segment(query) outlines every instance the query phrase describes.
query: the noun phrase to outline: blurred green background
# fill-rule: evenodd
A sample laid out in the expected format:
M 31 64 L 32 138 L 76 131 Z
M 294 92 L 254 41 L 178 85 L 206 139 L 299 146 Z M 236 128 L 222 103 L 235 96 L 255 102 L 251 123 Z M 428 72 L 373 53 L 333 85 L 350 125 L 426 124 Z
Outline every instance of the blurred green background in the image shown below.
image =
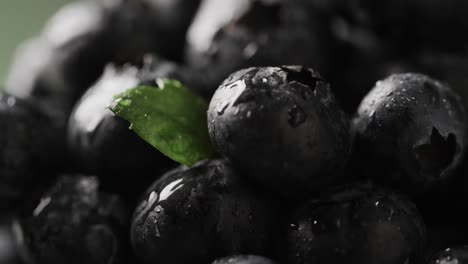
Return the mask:
M 67 0 L 0 0 L 0 84 L 4 83 L 6 74 L 14 52 L 17 45 L 22 41 L 38 33 L 49 17 L 59 8 L 67 2 L 70 2 Z

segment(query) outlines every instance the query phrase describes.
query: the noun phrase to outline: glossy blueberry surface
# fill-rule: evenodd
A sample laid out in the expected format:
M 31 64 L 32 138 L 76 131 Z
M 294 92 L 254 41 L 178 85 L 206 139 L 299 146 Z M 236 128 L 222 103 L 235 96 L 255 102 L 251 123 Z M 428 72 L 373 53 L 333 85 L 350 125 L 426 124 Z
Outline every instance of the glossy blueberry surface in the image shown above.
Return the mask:
M 213 264 L 275 264 L 275 262 L 266 258 L 260 256 L 248 255 L 242 255 L 238 256 L 234 256 L 217 260 L 212 263 Z
M 374 88 L 363 100 L 358 110 L 358 115 L 355 121 L 355 128 L 357 132 L 357 147 L 364 151 L 366 163 L 363 167 L 370 170 L 369 175 L 377 181 L 412 194 L 416 194 L 429 188 L 435 184 L 452 176 L 460 164 L 465 151 L 466 137 L 466 114 L 460 98 L 448 86 L 425 75 L 419 74 L 396 74 L 378 82 Z
M 435 255 L 429 263 L 432 264 L 464 264 L 468 263 L 468 247 L 466 246 L 458 246 L 460 247 L 448 248 L 446 249 L 441 251 Z
M 384 264 L 421 263 L 424 254 L 425 234 L 424 224 L 415 207 L 411 202 L 395 194 L 383 191 L 369 185 L 358 185 L 342 187 L 318 198 L 311 200 L 294 211 L 290 218 L 286 233 L 286 243 L 284 263 L 296 264 L 303 263 L 351 263 L 362 264 L 380 263 Z
M 141 68 L 129 65 L 121 66 L 109 65 L 101 79 L 90 88 L 77 104 L 69 120 L 68 129 L 68 147 L 76 164 L 78 171 L 97 175 L 101 180 L 104 188 L 124 193 L 132 202 L 150 184 L 154 181 L 154 177 L 162 170 L 174 165 L 174 163 L 142 139 L 133 131 L 129 129 L 129 123 L 123 119 L 117 116 L 108 109 L 109 105 L 113 102 L 114 96 L 139 85 L 142 81 L 142 75 L 150 74 L 145 65 Z
M 42 186 L 54 178 L 56 172 L 60 170 L 64 164 L 64 121 L 53 113 L 32 102 L 21 99 L 2 92 L 0 95 L 0 210 L 4 210 L 15 209 L 18 205 L 27 203 L 29 195 L 35 192 Z
M 126 1 L 117 0 L 103 1 L 92 1 L 86 0 L 73 2 L 60 9 L 48 22 L 39 36 L 27 41 L 18 48 L 8 75 L 6 85 L 7 91 L 22 98 L 29 97 L 44 99 L 50 104 L 55 104 L 68 113 L 79 98 L 102 74 L 106 65 L 112 62 L 120 64 L 138 61 L 145 53 L 157 53 L 172 60 L 181 60 L 185 42 L 185 33 L 196 10 L 200 1 L 162 1 L 158 0 Z
M 185 263 L 209 263 L 217 258 L 230 255 L 247 253 L 264 255 L 268 256 L 278 231 L 276 223 L 277 219 L 274 200 L 269 197 L 265 197 L 248 183 L 243 181 L 233 170 L 227 162 L 220 160 L 200 162 L 191 168 L 181 167 L 168 172 L 153 184 L 142 197 L 141 201 L 134 213 L 131 231 L 132 243 L 136 254 L 143 263 L 180 264 Z
M 251 68 L 239 71 L 233 74 L 223 82 L 212 98 L 208 112 L 208 126 L 211 139 L 217 150 L 251 178 L 269 188 L 286 196 L 298 196 L 307 195 L 312 191 L 316 191 L 332 183 L 337 179 L 349 156 L 351 145 L 351 136 L 347 118 L 336 102 L 331 92 L 329 83 L 313 70 L 305 67 L 288 66 L 278 67 Z
M 128 254 L 129 248 L 127 231 L 128 217 L 122 203 L 117 195 L 99 192 L 99 183 L 96 177 L 77 176 L 62 176 L 53 187 L 42 196 L 35 209 L 24 216 L 13 225 L 17 241 L 25 253 L 22 257 L 26 263 L 89 263 L 94 264 L 111 263 L 123 263 Z
M 260 66 L 271 66 L 295 64 L 309 66 L 322 72 L 328 72 L 331 62 L 333 41 L 327 19 L 322 19 L 305 7 L 302 1 L 269 1 L 265 0 L 243 1 L 237 1 L 231 0 L 222 2 L 213 0 L 204 2 L 188 33 L 187 61 L 190 66 L 203 72 L 203 76 L 207 85 L 215 89 L 229 74 L 247 67 Z

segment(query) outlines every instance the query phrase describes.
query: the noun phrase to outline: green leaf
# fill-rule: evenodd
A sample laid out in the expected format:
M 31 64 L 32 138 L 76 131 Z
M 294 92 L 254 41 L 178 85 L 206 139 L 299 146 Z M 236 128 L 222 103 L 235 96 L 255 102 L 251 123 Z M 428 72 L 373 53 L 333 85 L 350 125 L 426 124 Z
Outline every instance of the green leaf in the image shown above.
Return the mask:
M 114 101 L 110 108 L 114 113 L 130 122 L 130 129 L 134 130 L 138 135 L 161 152 L 170 158 L 184 165 L 191 166 L 196 162 L 205 159 L 214 157 L 215 152 L 209 138 L 207 124 L 207 115 L 208 103 L 202 98 L 195 95 L 178 81 L 170 80 L 159 80 L 157 84 L 161 87 L 140 86 L 129 90 L 116 96 Z

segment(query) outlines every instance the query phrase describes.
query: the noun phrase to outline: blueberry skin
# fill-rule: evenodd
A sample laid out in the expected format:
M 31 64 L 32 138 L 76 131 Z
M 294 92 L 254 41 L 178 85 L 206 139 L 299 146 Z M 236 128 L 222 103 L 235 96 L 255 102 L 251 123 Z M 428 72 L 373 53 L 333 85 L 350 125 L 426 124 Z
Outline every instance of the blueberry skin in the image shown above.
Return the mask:
M 188 65 L 202 72 L 207 86 L 212 87 L 212 93 L 226 77 L 233 72 L 249 67 L 259 66 L 300 65 L 306 65 L 325 73 L 329 70 L 333 53 L 331 52 L 334 42 L 329 30 L 328 19 L 320 17 L 312 12 L 297 1 L 267 1 L 263 0 L 245 1 L 225 1 L 221 4 L 218 0 L 204 2 L 189 31 L 186 58 Z
M 64 168 L 65 160 L 65 150 L 64 143 L 65 131 L 64 127 L 65 121 L 62 116 L 56 114 L 52 111 L 28 100 L 21 99 L 2 92 L 0 96 L 0 204 L 0 210 L 16 210 L 18 206 L 27 204 L 28 198 L 55 177 L 55 173 Z
M 145 64 L 142 68 L 129 65 L 120 67 L 113 65 L 109 65 L 100 80 L 96 82 L 94 86 L 90 88 L 77 104 L 69 119 L 67 136 L 68 148 L 75 163 L 77 171 L 84 173 L 96 175 L 102 180 L 103 188 L 121 193 L 128 202 L 133 203 L 137 199 L 137 195 L 144 191 L 154 180 L 154 175 L 146 173 L 152 170 L 155 174 L 176 164 L 141 138 L 133 131 L 129 129 L 130 123 L 112 113 L 108 107 L 114 101 L 114 96 L 139 85 L 150 72 Z M 137 175 L 129 182 L 129 175 Z
M 438 52 L 430 51 L 423 51 L 416 58 L 418 66 L 422 72 L 449 84 L 462 98 L 465 109 L 468 107 L 468 90 L 464 88 L 468 85 L 468 78 L 465 73 L 468 68 L 467 56 L 459 53 Z
M 49 104 L 55 104 L 68 114 L 72 109 L 74 104 L 93 83 L 100 77 L 108 63 L 122 64 L 139 61 L 142 56 L 147 53 L 157 53 L 170 59 L 180 60 L 183 52 L 185 40 L 185 32 L 198 6 L 199 1 L 160 1 L 156 0 L 128 1 L 113 0 L 115 1 L 79 1 L 68 4 L 58 11 L 49 21 L 43 30 L 41 35 L 27 41 L 18 48 L 7 78 L 6 89 L 11 93 L 22 98 L 31 97 L 43 99 Z M 175 18 L 179 18 L 179 22 L 168 25 Z M 180 2 L 185 2 L 183 8 Z M 161 16 L 163 12 L 168 14 Z
M 213 160 L 200 162 L 190 169 L 181 167 L 168 172 L 153 184 L 143 196 L 141 201 L 134 213 L 131 233 L 133 248 L 143 263 L 177 264 L 182 263 L 209 263 L 215 259 L 227 255 L 248 253 L 268 256 L 274 240 L 277 219 L 273 210 L 274 202 L 271 198 L 262 196 L 259 191 L 240 179 L 227 162 L 220 160 Z
M 434 256 L 429 263 L 432 264 L 454 263 L 463 264 L 467 264 L 468 262 L 468 246 L 458 246 L 460 247 L 448 248 L 446 249 L 441 251 Z
M 6 90 L 11 93 L 22 98 L 30 97 L 42 99 L 61 108 L 66 112 L 70 111 L 74 103 L 81 95 L 101 74 L 106 63 L 112 59 L 117 50 L 113 43 L 117 41 L 114 39 L 115 33 L 111 28 L 112 22 L 108 13 L 103 6 L 96 1 L 78 1 L 65 6 L 56 13 L 45 26 L 41 35 L 25 42 L 18 47 L 7 77 Z
M 264 186 L 287 197 L 296 198 L 318 190 L 336 181 L 349 156 L 351 145 L 351 136 L 347 118 L 335 101 L 328 83 L 316 72 L 308 68 L 294 66 L 280 67 L 250 68 L 235 73 L 225 80 L 216 92 L 211 101 L 208 112 L 208 126 L 211 140 L 219 152 L 233 162 L 235 166 Z
M 466 115 L 461 100 L 448 86 L 421 74 L 396 74 L 378 82 L 371 92 L 364 98 L 358 110 L 355 125 L 357 132 L 357 147 L 364 150 L 366 157 L 370 160 L 369 166 L 373 179 L 412 194 L 416 194 L 426 190 L 436 183 L 449 178 L 460 164 L 465 151 L 466 137 Z
M 319 198 L 309 201 L 294 211 L 291 215 L 286 233 L 286 250 L 285 263 L 295 264 L 304 263 L 338 263 L 363 264 L 380 263 L 385 264 L 418 263 L 422 260 L 425 241 L 425 229 L 424 224 L 415 207 L 412 203 L 399 196 L 368 185 L 356 185 L 339 188 Z
M 260 256 L 248 255 L 239 255 L 241 256 L 236 256 L 220 259 L 213 262 L 212 264 L 276 264 L 273 261 L 266 258 Z
M 14 226 L 20 248 L 27 253 L 23 256 L 25 263 L 93 263 L 97 264 L 104 263 L 123 263 L 128 255 L 128 238 L 127 231 L 129 219 L 120 199 L 117 195 L 109 194 L 100 192 L 97 177 L 77 176 L 62 176 L 51 189 L 43 195 L 36 208 L 21 218 Z

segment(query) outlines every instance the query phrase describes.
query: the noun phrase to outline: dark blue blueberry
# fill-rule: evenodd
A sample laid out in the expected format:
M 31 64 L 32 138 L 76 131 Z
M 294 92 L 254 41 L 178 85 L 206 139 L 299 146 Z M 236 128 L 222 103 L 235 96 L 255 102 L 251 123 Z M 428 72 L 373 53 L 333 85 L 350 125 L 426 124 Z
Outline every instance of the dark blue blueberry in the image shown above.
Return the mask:
M 234 73 L 223 82 L 212 98 L 208 112 L 208 124 L 211 140 L 219 152 L 226 157 L 247 176 L 260 184 L 287 197 L 307 196 L 337 181 L 348 159 L 351 149 L 351 135 L 347 117 L 337 104 L 331 92 L 329 83 L 312 69 L 298 66 L 251 68 Z
M 98 180 L 94 177 L 76 176 L 66 176 L 61 178 L 51 189 L 42 196 L 35 209 L 24 216 L 14 224 L 15 235 L 20 247 L 24 253 L 22 257 L 26 263 L 43 263 L 58 264 L 68 263 L 113 264 L 124 263 L 129 254 L 128 231 L 128 222 L 129 218 L 118 196 L 100 192 Z
M 355 126 L 357 133 L 357 141 L 356 146 L 362 151 L 365 162 L 362 166 L 367 169 L 370 177 L 379 182 L 399 189 L 413 195 L 422 192 L 451 177 L 462 161 L 466 142 L 466 114 L 461 99 L 448 86 L 425 75 L 419 74 L 396 74 L 378 82 L 374 88 L 363 100 L 358 110 Z
M 423 259 L 425 240 L 425 229 L 424 224 L 415 207 L 411 202 L 395 194 L 384 191 L 369 185 L 359 185 L 340 188 L 302 205 L 292 213 L 286 231 L 286 243 L 284 263 L 295 264 L 321 263 L 336 264 L 342 263 L 359 264 L 372 264 L 376 263 L 387 264 L 418 263 Z
M 189 263 L 200 264 L 208 263 L 219 257 L 237 254 L 256 254 L 269 256 L 278 231 L 276 224 L 278 220 L 277 212 L 274 208 L 275 202 L 272 198 L 264 196 L 261 192 L 242 180 L 233 170 L 229 164 L 222 160 L 203 161 L 191 168 L 181 167 L 165 174 L 148 189 L 134 213 L 131 231 L 132 243 L 136 254 L 144 263 L 181 264 Z

